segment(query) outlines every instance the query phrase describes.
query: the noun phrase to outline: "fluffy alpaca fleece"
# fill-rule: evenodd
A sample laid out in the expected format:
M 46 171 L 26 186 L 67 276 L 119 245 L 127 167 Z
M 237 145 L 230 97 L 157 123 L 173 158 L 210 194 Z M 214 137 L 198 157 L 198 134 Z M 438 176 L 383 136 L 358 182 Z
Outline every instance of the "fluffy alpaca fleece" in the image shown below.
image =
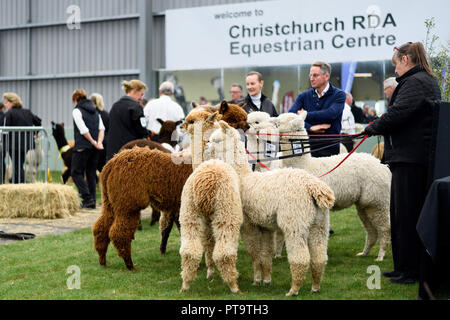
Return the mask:
M 209 160 L 199 165 L 187 180 L 182 192 L 180 213 L 181 239 L 180 255 L 182 259 L 181 264 L 181 274 L 183 282 L 181 288 L 181 292 L 189 290 L 191 284 L 196 277 L 196 273 L 201 261 L 204 250 L 206 263 L 208 268 L 207 277 L 211 278 L 214 274 L 215 264 L 219 270 L 224 281 L 233 293 L 240 293 L 237 281 L 238 273 L 236 266 L 240 227 L 243 219 L 241 201 L 239 190 L 239 178 L 231 166 L 219 160 Z
M 101 265 L 106 265 L 106 252 L 111 239 L 118 252 L 119 256 L 123 258 L 128 269 L 134 269 L 131 257 L 131 244 L 139 221 L 140 211 L 150 205 L 161 212 L 161 220 L 167 223 L 160 222 L 162 238 L 160 252 L 165 254 L 167 241 L 174 222 L 178 223 L 182 189 L 187 179 L 193 171 L 193 164 L 189 149 L 179 153 L 169 154 L 146 148 L 136 147 L 130 150 L 125 150 L 115 155 L 106 165 L 102 171 L 102 196 L 103 202 L 101 215 L 93 226 L 94 245 L 99 255 L 99 261 Z M 246 126 L 246 122 L 241 122 L 242 112 L 246 113 L 233 107 L 221 110 L 220 117 L 226 118 L 229 122 L 237 123 L 241 126 Z M 208 117 L 212 114 L 212 110 L 208 110 L 207 115 Z M 207 110 L 203 107 L 198 110 Z
M 366 231 L 366 237 L 365 246 L 362 252 L 356 256 L 366 256 L 379 239 L 380 247 L 376 261 L 382 261 L 390 242 L 390 193 L 391 175 L 390 170 L 377 159 L 369 154 L 359 153 L 354 153 L 341 164 L 337 169 L 321 178 L 334 192 L 336 201 L 332 210 L 337 211 L 355 205 L 360 219 Z M 329 157 L 315 158 L 308 153 L 298 157 L 294 157 L 282 160 L 284 167 L 301 168 L 317 176 L 327 173 L 345 158 L 346 154 L 341 154 Z M 282 115 L 274 119 L 280 134 L 291 134 L 306 135 L 307 133 L 304 127 L 304 121 L 306 117 L 306 111 L 299 115 L 291 113 Z M 290 137 L 280 137 L 281 142 Z M 290 145 L 280 144 L 282 149 Z M 306 152 L 310 148 L 305 148 Z
M 241 230 L 242 237 L 247 250 L 252 259 L 254 272 L 254 284 L 260 284 L 262 275 L 265 284 L 269 284 L 271 280 L 271 274 L 273 250 L 273 232 L 279 230 L 284 233 L 289 262 L 292 276 L 292 284 L 287 296 L 297 295 L 310 264 L 313 282 L 312 287 L 313 292 L 319 291 L 320 284 L 327 260 L 327 253 L 329 222 L 329 208 L 333 207 L 334 199 L 333 191 L 324 183 L 317 178 L 301 169 L 281 169 L 268 172 L 252 172 L 248 164 L 246 153 L 238 132 L 230 128 L 225 122 L 219 121 L 220 128 L 211 135 L 206 153 L 231 164 L 238 174 L 240 181 L 240 188 L 244 218 Z

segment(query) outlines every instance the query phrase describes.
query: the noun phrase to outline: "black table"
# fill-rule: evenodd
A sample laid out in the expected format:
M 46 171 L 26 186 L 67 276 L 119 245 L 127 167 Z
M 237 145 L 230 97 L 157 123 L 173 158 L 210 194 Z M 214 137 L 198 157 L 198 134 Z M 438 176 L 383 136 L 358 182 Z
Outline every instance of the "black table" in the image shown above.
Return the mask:
M 437 179 L 432 183 L 416 227 L 419 236 L 423 243 L 424 249 L 421 255 L 421 269 L 419 291 L 419 298 L 425 299 L 429 299 L 437 292 L 450 292 L 450 176 L 443 178 Z

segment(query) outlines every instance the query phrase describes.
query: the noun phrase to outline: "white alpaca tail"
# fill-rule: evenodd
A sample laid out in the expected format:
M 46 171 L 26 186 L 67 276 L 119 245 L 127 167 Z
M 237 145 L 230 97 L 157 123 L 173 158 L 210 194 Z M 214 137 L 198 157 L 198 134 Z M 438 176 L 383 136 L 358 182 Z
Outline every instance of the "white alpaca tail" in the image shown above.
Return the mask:
M 323 182 L 317 179 L 312 179 L 307 183 L 307 187 L 311 196 L 313 197 L 316 202 L 317 206 L 322 209 L 330 209 L 334 206 L 335 198 L 333 190 L 329 186 Z

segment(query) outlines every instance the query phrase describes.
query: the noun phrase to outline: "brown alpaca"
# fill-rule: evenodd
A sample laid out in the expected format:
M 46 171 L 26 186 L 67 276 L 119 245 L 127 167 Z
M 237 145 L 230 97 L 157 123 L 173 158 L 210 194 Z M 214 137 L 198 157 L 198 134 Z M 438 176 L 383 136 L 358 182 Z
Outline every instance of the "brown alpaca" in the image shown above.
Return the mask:
M 117 154 L 107 163 L 102 172 L 102 196 L 103 200 L 102 213 L 93 226 L 94 245 L 99 255 L 99 261 L 101 265 L 106 265 L 106 251 L 111 239 L 118 252 L 119 256 L 123 258 L 128 269 L 132 270 L 134 268 L 131 258 L 131 245 L 140 217 L 140 211 L 150 205 L 161 211 L 166 223 L 160 225 L 162 240 L 160 249 L 161 253 L 165 253 L 167 241 L 174 222 L 178 222 L 182 188 L 193 170 L 191 162 L 186 152 L 171 154 L 164 153 L 157 150 L 136 147 L 130 150 L 125 150 Z M 245 130 L 247 125 L 242 117 L 247 115 L 242 108 L 236 105 L 230 105 L 226 108 L 222 108 L 221 117 L 227 116 L 227 120 L 239 123 L 240 129 Z M 209 118 L 211 110 L 203 115 Z
M 239 234 L 243 219 L 242 207 L 239 188 L 239 177 L 231 166 L 220 160 L 210 160 L 201 164 L 187 180 L 182 192 L 180 213 L 181 239 L 180 255 L 182 259 L 181 266 L 182 285 L 181 292 L 189 290 L 191 284 L 194 280 L 203 255 L 205 250 L 205 258 L 208 269 L 207 278 L 212 278 L 216 264 L 223 279 L 233 293 L 240 293 L 237 281 L 238 273 L 236 268 L 237 254 L 239 242 Z

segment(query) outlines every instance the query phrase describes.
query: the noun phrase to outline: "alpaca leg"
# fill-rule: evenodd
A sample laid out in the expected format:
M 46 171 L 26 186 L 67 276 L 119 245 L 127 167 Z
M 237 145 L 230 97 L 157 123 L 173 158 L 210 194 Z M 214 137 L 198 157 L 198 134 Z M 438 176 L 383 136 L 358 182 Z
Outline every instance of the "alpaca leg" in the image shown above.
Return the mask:
M 261 285 L 262 280 L 261 259 L 261 234 L 257 226 L 253 225 L 245 216 L 241 229 L 241 233 L 243 242 L 247 252 L 250 256 L 252 260 L 253 270 L 254 274 L 254 278 L 253 285 Z
M 215 263 L 221 274 L 223 280 L 229 287 L 232 293 L 241 293 L 237 281 L 239 273 L 236 268 L 237 254 L 239 243 L 239 233 L 241 222 L 240 216 L 230 221 L 213 221 L 213 229 L 214 237 L 217 241 L 214 248 L 213 257 Z M 220 214 L 215 213 L 219 216 Z
M 135 212 L 131 212 L 125 215 L 117 215 L 110 229 L 109 236 L 113 243 L 117 251 L 119 256 L 124 260 L 126 267 L 130 270 L 135 270 L 132 260 L 131 255 L 131 243 L 134 238 L 135 233 L 138 225 L 140 216 L 139 211 Z
M 290 234 L 285 231 L 285 241 L 287 254 L 291 272 L 292 280 L 291 287 L 289 291 L 285 296 L 296 296 L 304 280 L 308 267 L 310 263 L 310 255 L 306 241 L 306 233 L 302 233 Z
M 215 242 L 213 234 L 213 231 L 210 225 L 205 225 L 204 228 L 204 232 L 202 237 L 202 241 L 205 251 L 205 261 L 207 268 L 207 279 L 212 279 L 214 275 L 215 269 L 215 265 L 213 257 L 214 248 L 215 246 Z
M 315 293 L 320 291 L 320 285 L 328 258 L 327 253 L 329 233 L 329 212 L 324 212 L 325 214 L 318 215 L 317 219 L 310 229 L 308 241 L 308 245 L 310 254 L 310 265 L 312 277 L 312 292 Z
M 274 253 L 274 241 L 273 243 L 274 232 L 267 230 L 260 230 L 261 234 L 261 249 L 262 247 L 261 255 L 261 259 L 263 278 L 263 285 L 271 285 L 271 278 L 272 264 Z
M 64 184 L 66 184 L 70 176 L 70 169 L 66 169 L 63 173 L 62 175 L 63 183 Z
M 367 216 L 371 219 L 372 225 L 377 229 L 378 238 L 380 242 L 380 246 L 378 255 L 375 261 L 383 261 L 386 252 L 388 248 L 391 241 L 390 224 L 390 213 L 389 208 L 384 210 L 380 208 L 378 210 L 374 210 Z
M 157 222 L 160 220 L 161 213 L 159 213 L 161 212 L 152 207 L 152 212 L 150 225 L 152 226 Z
M 366 235 L 365 246 L 363 251 L 357 254 L 357 256 L 367 256 L 371 249 L 375 244 L 377 240 L 378 236 L 376 228 L 373 225 L 369 217 L 367 216 L 371 213 L 366 209 L 357 208 L 357 213 L 366 231 Z
M 279 258 L 278 259 L 282 258 L 282 252 L 284 244 L 284 237 L 281 230 L 277 230 L 279 231 L 274 232 L 274 238 L 275 254 L 275 258 Z
M 100 265 L 106 266 L 106 255 L 108 247 L 110 242 L 109 233 L 111 226 L 114 220 L 113 217 L 113 213 L 110 207 L 104 204 L 102 208 L 102 213 L 100 217 L 96 221 L 93 226 L 94 246 L 99 255 L 99 261 Z
M 204 224 L 201 218 L 197 215 L 183 221 L 183 226 L 181 234 L 181 244 L 180 248 L 181 262 L 181 270 L 182 284 L 180 292 L 189 290 L 191 284 L 196 277 L 197 271 L 200 265 L 204 249 L 203 244 Z
M 160 247 L 160 251 L 161 255 L 166 253 L 167 244 L 170 233 L 173 226 L 174 220 L 174 213 L 172 212 L 163 212 L 161 213 L 160 224 L 161 242 Z

